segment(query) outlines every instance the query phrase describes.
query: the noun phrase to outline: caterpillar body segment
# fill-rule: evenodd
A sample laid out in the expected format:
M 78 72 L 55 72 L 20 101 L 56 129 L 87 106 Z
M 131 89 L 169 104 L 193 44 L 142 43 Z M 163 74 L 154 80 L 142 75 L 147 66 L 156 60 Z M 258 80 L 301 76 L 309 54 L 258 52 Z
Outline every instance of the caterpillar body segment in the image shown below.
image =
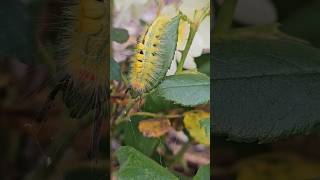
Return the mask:
M 69 79 L 66 81 L 63 91 L 63 99 L 70 112 L 70 116 L 74 118 L 81 118 L 93 109 L 95 115 L 92 130 L 92 137 L 89 154 L 89 158 L 92 159 L 96 157 L 99 144 L 102 121 L 107 117 L 109 106 L 107 101 L 109 84 L 108 77 L 108 68 L 107 53 L 110 49 L 106 46 L 109 42 L 107 28 L 109 28 L 108 19 L 108 15 L 106 1 L 90 0 L 78 0 L 78 3 L 69 10 L 70 16 L 74 19 L 68 31 L 66 31 L 68 38 L 63 39 L 63 44 L 67 45 L 66 48 L 63 66 L 63 70 Z
M 108 26 L 107 21 L 108 11 L 107 13 L 106 2 L 94 0 L 77 0 L 74 5 L 68 8 L 65 14 L 71 18 L 70 25 L 66 29 L 62 35 L 61 47 L 64 47 L 61 67 L 64 74 L 69 77 L 69 78 L 63 91 L 63 99 L 69 110 L 72 118 L 80 118 L 91 110 L 96 108 L 97 104 L 105 102 L 108 92 L 108 80 L 107 47 L 108 42 L 107 31 Z
M 105 120 L 109 111 L 109 105 L 107 100 L 109 89 L 107 52 L 108 54 L 109 48 L 108 44 L 109 40 L 107 30 L 109 27 L 107 1 L 99 0 L 73 0 L 69 6 L 67 7 L 62 15 L 64 20 L 63 24 L 68 24 L 62 28 L 59 34 L 59 47 L 56 54 L 58 74 L 60 80 L 58 85 L 53 90 L 49 96 L 44 108 L 40 112 L 38 119 L 40 122 L 51 106 L 52 102 L 59 91 L 61 91 L 63 100 L 67 107 L 72 118 L 81 118 L 91 111 L 94 113 L 92 139 L 90 149 L 90 158 L 95 158 L 97 152 L 100 135 L 102 121 Z
M 139 40 L 136 46 L 136 53 L 130 68 L 129 79 L 130 88 L 134 90 L 135 93 L 140 94 L 151 91 L 153 89 L 162 81 L 170 67 L 171 63 L 173 59 L 176 48 L 180 16 L 176 16 L 172 18 L 165 16 L 159 16 L 151 25 L 147 30 L 145 34 Z

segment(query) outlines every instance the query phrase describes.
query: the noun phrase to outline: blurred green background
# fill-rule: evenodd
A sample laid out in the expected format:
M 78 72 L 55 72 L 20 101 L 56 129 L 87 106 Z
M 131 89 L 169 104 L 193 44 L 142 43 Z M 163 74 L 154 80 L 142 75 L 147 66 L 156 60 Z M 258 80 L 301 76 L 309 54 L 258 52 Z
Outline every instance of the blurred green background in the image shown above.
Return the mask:
M 241 143 L 230 140 L 223 136 L 214 136 L 211 157 L 213 175 L 213 179 L 221 179 L 225 180 L 234 179 L 247 180 L 254 179 L 277 179 L 281 180 L 290 179 L 311 179 L 316 177 L 320 177 L 320 142 L 319 129 L 315 128 L 314 132 L 308 135 L 296 136 L 282 139 L 272 143 L 261 144 L 255 143 Z M 245 0 L 238 0 L 238 5 L 234 16 L 233 27 L 243 27 L 253 25 L 276 23 L 280 23 L 280 30 L 287 34 L 310 42 L 313 47 L 320 48 L 320 0 L 272 0 L 268 1 L 260 0 L 255 1 Z M 213 1 L 218 14 L 221 7 L 221 1 Z

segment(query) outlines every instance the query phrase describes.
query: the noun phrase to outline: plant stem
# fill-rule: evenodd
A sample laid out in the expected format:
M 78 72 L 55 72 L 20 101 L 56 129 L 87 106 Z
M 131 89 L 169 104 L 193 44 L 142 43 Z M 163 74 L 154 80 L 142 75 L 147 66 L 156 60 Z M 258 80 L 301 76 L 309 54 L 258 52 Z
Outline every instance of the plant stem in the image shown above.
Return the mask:
M 225 0 L 222 7 L 219 12 L 215 26 L 214 34 L 219 34 L 227 32 L 230 28 L 232 24 L 235 8 L 236 8 L 237 0 Z
M 115 124 L 117 125 L 122 122 L 126 120 L 130 110 L 131 110 L 136 103 L 139 99 L 137 98 L 132 100 L 127 104 L 127 105 L 125 109 L 126 110 L 123 110 L 119 117 L 115 120 Z
M 185 63 L 185 61 L 191 46 L 197 30 L 198 26 L 197 24 L 191 24 L 190 27 L 190 31 L 186 45 L 186 46 L 182 53 L 181 59 L 178 65 L 177 69 L 177 73 L 182 72 L 184 63 Z

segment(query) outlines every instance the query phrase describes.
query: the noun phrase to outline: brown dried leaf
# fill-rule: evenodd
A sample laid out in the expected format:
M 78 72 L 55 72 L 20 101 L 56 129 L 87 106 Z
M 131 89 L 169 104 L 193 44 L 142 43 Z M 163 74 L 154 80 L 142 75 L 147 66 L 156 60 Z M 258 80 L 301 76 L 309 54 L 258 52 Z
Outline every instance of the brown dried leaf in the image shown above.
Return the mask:
M 169 120 L 168 119 L 158 118 L 156 119 L 150 119 L 144 120 L 139 122 L 139 127 L 138 125 L 139 130 L 144 136 L 149 137 L 159 137 L 163 135 L 168 132 L 171 127 L 171 124 Z

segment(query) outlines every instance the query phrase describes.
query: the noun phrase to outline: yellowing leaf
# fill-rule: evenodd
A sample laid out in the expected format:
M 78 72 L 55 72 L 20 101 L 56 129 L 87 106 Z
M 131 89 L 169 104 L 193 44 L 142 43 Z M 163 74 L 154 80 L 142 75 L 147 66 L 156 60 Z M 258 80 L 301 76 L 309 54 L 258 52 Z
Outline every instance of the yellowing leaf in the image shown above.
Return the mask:
M 210 135 L 205 133 L 207 132 L 206 131 L 204 127 L 200 125 L 201 120 L 205 119 L 210 117 L 210 113 L 204 111 L 198 110 L 192 110 L 194 111 L 189 111 L 184 113 L 184 123 L 185 127 L 189 132 L 192 137 L 198 142 L 205 145 L 210 145 Z
M 144 120 L 139 122 L 139 127 L 138 125 L 139 130 L 144 136 L 149 137 L 159 137 L 163 135 L 168 132 L 171 126 L 170 121 L 167 119 L 147 119 L 149 120 Z

